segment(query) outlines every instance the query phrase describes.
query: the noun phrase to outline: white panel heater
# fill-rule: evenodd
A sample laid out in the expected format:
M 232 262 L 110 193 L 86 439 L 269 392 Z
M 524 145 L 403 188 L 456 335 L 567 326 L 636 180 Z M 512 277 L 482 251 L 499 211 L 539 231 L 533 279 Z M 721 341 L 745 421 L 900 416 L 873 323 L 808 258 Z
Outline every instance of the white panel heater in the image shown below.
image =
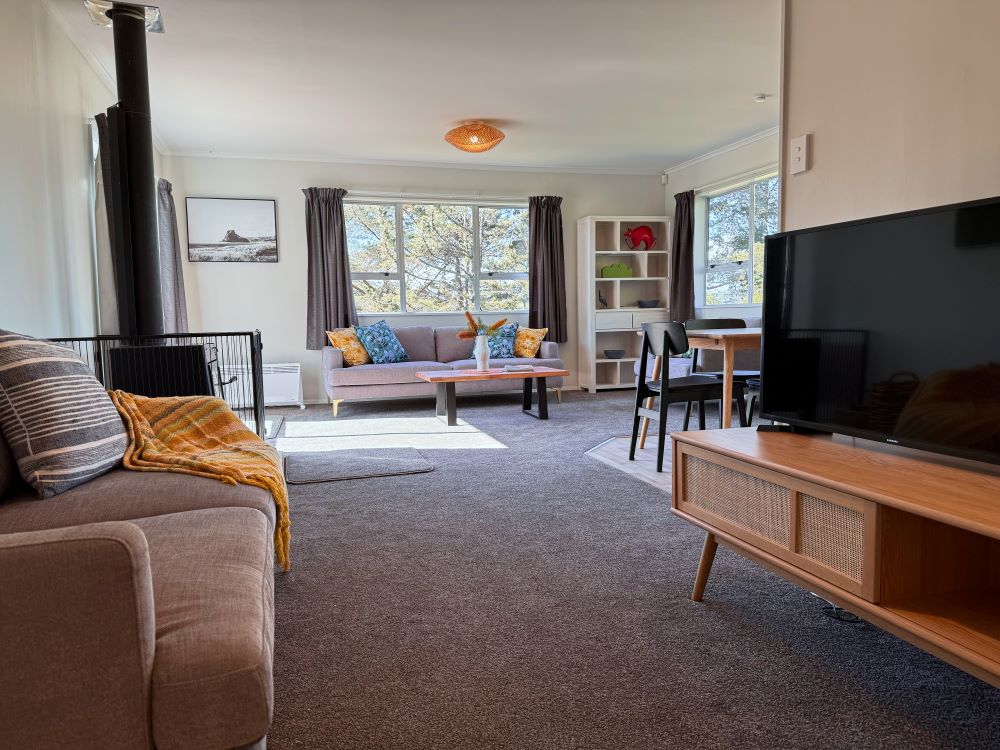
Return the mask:
M 300 363 L 262 364 L 264 401 L 264 406 L 280 406 L 295 405 L 305 409 Z M 219 371 L 223 379 L 225 398 L 232 408 L 250 408 L 252 404 L 252 378 L 248 369 L 240 367 L 230 367 L 222 366 Z
M 300 409 L 305 409 L 300 363 L 292 363 L 262 364 L 263 378 L 264 401 L 266 406 L 280 406 L 297 405 Z

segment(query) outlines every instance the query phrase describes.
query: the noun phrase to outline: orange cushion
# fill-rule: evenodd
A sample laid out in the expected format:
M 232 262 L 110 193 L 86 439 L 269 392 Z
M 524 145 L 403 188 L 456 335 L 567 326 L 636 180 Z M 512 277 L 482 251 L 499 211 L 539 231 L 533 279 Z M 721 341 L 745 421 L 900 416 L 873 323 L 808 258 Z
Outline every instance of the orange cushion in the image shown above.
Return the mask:
M 542 341 L 547 333 L 549 328 L 537 329 L 519 327 L 516 333 L 514 345 L 514 353 L 515 357 L 526 358 L 532 358 L 536 357 Z
M 327 335 L 331 345 L 342 351 L 345 366 L 350 366 L 371 364 L 372 361 L 367 351 L 361 343 L 353 327 L 328 331 Z

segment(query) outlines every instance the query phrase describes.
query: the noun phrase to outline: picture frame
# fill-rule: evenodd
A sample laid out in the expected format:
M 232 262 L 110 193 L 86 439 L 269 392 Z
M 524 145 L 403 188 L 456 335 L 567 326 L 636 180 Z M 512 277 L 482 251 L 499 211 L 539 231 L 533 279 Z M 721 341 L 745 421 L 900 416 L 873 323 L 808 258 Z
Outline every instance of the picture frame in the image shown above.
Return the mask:
M 185 197 L 188 255 L 189 262 L 251 262 L 278 263 L 278 251 L 276 200 L 259 198 Z

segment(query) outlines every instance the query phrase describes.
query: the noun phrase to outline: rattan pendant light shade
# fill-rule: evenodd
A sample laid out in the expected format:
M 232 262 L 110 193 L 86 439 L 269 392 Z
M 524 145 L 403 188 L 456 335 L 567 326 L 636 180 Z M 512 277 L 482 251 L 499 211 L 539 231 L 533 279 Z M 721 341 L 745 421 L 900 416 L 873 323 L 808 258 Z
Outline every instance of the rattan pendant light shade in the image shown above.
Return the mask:
M 476 153 L 488 151 L 496 146 L 505 138 L 505 134 L 500 130 L 481 121 L 467 121 L 462 125 L 447 132 L 444 137 L 445 141 L 463 151 Z

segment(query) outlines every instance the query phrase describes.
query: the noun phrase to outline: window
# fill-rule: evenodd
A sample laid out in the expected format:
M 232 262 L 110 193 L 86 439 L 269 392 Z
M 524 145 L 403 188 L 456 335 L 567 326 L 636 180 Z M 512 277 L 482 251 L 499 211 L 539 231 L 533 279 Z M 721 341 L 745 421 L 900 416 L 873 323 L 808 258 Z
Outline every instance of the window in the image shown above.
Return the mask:
M 528 303 L 528 211 L 524 207 L 423 203 L 344 203 L 345 226 L 356 306 L 359 313 L 419 313 L 475 311 L 489 312 L 526 310 Z
M 762 300 L 764 237 L 778 231 L 779 180 L 776 175 L 752 181 L 738 188 L 710 196 L 707 201 L 706 257 L 705 270 L 705 305 L 737 305 L 760 304 Z

